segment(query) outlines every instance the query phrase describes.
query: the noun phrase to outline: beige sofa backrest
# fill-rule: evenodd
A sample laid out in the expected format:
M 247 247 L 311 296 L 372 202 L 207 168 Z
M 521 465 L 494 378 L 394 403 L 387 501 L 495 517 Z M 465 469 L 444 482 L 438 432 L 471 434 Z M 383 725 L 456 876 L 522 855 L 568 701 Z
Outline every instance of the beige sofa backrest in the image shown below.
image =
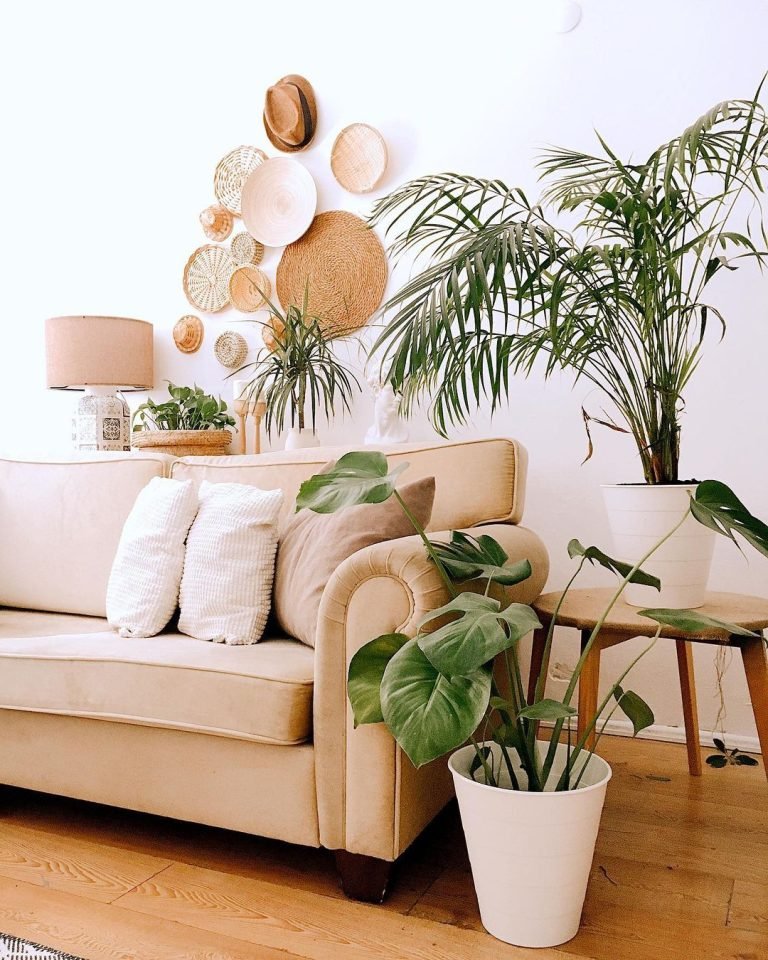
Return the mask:
M 527 458 L 524 447 L 514 441 L 503 438 L 457 442 L 412 443 L 388 450 L 384 448 L 392 465 L 407 462 L 411 465 L 402 476 L 402 484 L 428 476 L 436 477 L 436 496 L 430 530 L 467 527 L 490 522 L 519 523 L 523 512 Z M 265 489 L 282 488 L 285 494 L 284 512 L 292 511 L 300 484 L 327 463 L 351 449 L 366 449 L 360 444 L 336 448 L 317 448 L 249 456 L 227 457 L 189 457 L 176 461 L 170 471 L 174 478 L 200 481 L 249 483 Z
M 87 615 L 104 616 L 107 580 L 124 522 L 140 490 L 153 478 L 168 472 L 172 459 L 166 455 L 120 454 L 100 454 L 63 461 L 21 461 L 0 459 L 0 605 Z

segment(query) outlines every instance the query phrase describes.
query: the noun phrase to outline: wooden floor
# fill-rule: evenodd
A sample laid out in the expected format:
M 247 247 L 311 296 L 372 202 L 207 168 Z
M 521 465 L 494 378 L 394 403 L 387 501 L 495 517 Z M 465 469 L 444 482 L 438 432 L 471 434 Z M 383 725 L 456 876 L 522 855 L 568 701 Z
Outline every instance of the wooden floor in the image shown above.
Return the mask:
M 382 908 L 352 903 L 340 895 L 330 853 L 14 790 L 4 794 L 0 818 L 0 929 L 93 960 L 285 960 L 296 958 L 330 960 L 503 960 L 507 958 L 631 960 L 768 960 L 768 788 L 761 768 L 731 767 L 692 780 L 687 773 L 684 746 L 608 738 L 602 752 L 614 767 L 580 934 L 562 949 L 533 951 L 505 946 L 482 932 L 456 809 L 450 807 L 404 858 L 389 900 Z

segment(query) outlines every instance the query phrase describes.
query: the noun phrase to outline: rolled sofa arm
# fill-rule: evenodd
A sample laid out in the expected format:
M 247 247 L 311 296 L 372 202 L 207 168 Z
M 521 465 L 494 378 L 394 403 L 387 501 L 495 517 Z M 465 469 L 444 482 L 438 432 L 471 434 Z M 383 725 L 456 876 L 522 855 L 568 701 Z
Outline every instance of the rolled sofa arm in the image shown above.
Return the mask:
M 375 545 L 355 553 L 338 568 L 326 586 L 320 607 L 316 640 L 314 703 L 314 742 L 321 845 L 390 860 L 395 860 L 452 796 L 445 762 L 440 760 L 416 771 L 381 723 L 354 728 L 352 711 L 347 698 L 347 671 L 350 660 L 360 647 L 381 634 L 397 632 L 414 635 L 422 617 L 449 600 L 446 588 L 417 535 Z M 471 534 L 487 533 L 497 539 L 513 561 L 529 558 L 533 568 L 532 578 L 505 591 L 508 601 L 530 602 L 540 594 L 550 569 L 546 549 L 536 534 L 526 528 L 508 524 L 492 524 L 465 531 Z M 448 539 L 449 533 L 436 533 L 430 539 Z

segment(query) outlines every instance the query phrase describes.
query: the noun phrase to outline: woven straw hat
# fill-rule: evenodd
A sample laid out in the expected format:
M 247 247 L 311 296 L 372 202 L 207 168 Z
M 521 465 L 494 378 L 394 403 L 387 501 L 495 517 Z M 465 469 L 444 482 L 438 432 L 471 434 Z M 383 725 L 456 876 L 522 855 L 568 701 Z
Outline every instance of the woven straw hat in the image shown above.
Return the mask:
M 302 304 L 307 290 L 310 313 L 317 317 L 323 327 L 333 336 L 345 335 L 363 326 L 377 309 L 383 296 L 387 278 L 387 262 L 383 247 L 377 236 L 362 219 L 346 211 L 332 211 L 319 214 L 301 239 L 286 247 L 276 273 L 277 294 L 283 307 Z
M 317 192 L 313 178 L 303 165 L 296 160 L 288 157 L 277 157 L 265 161 L 252 172 L 243 186 L 241 210 L 243 221 L 248 233 L 264 245 L 271 247 L 285 246 L 303 235 L 313 220 L 317 203 Z
M 317 108 L 313 89 L 310 83 L 301 75 L 286 75 L 266 91 L 263 119 L 267 136 L 275 147 L 284 152 L 295 152 L 305 149 L 314 137 L 317 125 Z

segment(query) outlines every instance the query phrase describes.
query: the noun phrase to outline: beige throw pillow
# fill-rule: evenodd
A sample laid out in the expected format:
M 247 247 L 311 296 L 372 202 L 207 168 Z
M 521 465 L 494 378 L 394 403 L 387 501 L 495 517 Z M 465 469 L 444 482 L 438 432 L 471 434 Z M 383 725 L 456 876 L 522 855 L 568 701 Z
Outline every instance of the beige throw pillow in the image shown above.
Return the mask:
M 354 506 L 332 514 L 318 514 L 306 509 L 289 517 L 280 529 L 274 591 L 274 610 L 281 629 L 290 636 L 314 647 L 320 601 L 326 584 L 339 565 L 352 554 L 376 543 L 413 535 L 415 531 L 396 500 L 391 498 L 383 503 Z M 429 523 L 435 495 L 435 479 L 431 477 L 404 486 L 399 491 L 409 509 L 424 528 Z

